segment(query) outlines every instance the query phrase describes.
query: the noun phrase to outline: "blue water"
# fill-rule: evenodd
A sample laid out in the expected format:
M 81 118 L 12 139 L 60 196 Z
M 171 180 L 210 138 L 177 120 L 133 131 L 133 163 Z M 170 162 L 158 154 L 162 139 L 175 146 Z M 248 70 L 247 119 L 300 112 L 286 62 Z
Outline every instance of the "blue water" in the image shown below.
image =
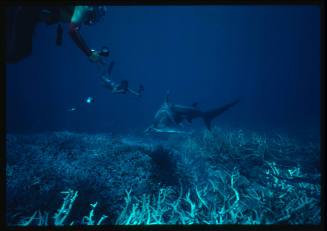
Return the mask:
M 38 25 L 34 33 L 32 54 L 18 64 L 6 64 L 6 220 L 9 225 L 55 225 L 86 224 L 85 217 L 91 211 L 90 203 L 99 202 L 94 220 L 99 221 L 101 214 L 108 215 L 105 224 L 321 224 L 320 148 L 320 7 L 313 5 L 272 6 L 247 5 L 218 5 L 214 6 L 108 6 L 107 15 L 97 25 L 81 27 L 81 33 L 91 48 L 98 49 L 106 45 L 112 54 L 104 61 L 115 64 L 110 77 L 115 81 L 128 80 L 131 88 L 136 90 L 141 83 L 145 90 L 143 96 L 138 98 L 130 94 L 114 96 L 101 82 L 101 70 L 78 49 L 68 35 L 68 25 L 64 24 L 64 38 L 62 47 L 55 46 L 56 26 Z M 239 103 L 212 121 L 212 131 L 207 131 L 202 119 L 195 119 L 192 124 L 184 123 L 185 134 L 146 134 L 142 132 L 149 127 L 169 89 L 171 102 L 189 106 L 196 102 L 199 109 L 206 111 L 239 99 Z M 63 223 L 53 219 L 65 197 L 75 206 L 64 211 L 70 214 Z M 156 204 L 163 193 L 167 196 L 165 203 Z M 89 97 L 95 100 L 89 104 L 84 101 Z M 193 202 L 197 211 L 190 212 Z M 41 219 L 30 219 L 34 213 Z M 75 106 L 76 111 L 68 111 Z
M 117 81 L 125 79 L 129 81 L 132 88 L 137 88 L 141 82 L 145 88 L 144 97 L 138 99 L 130 95 L 114 95 L 102 86 L 97 69 L 72 42 L 68 33 L 64 33 L 63 47 L 56 47 L 55 42 L 56 27 L 39 24 L 35 32 L 32 55 L 16 65 L 6 65 L 6 126 L 8 132 L 28 132 L 58 130 L 84 131 L 88 132 L 109 131 L 118 133 L 143 129 L 148 126 L 164 98 L 167 90 L 171 89 L 171 98 L 173 102 L 188 105 L 197 102 L 200 109 L 206 110 L 226 103 L 236 98 L 241 98 L 241 103 L 213 123 L 218 126 L 228 125 L 242 128 L 246 127 L 254 129 L 307 129 L 318 130 L 320 122 L 320 11 L 319 6 L 253 6 L 116 6 L 108 7 L 108 13 L 102 21 L 95 25 L 82 27 L 81 32 L 90 47 L 96 49 L 107 46 L 111 49 L 111 55 L 107 61 L 116 61 L 111 77 Z M 67 108 L 83 104 L 82 109 L 74 113 L 67 112 Z M 94 97 L 95 102 L 89 106 L 80 102 L 90 96 Z M 203 127 L 202 121 L 195 121 L 194 127 Z

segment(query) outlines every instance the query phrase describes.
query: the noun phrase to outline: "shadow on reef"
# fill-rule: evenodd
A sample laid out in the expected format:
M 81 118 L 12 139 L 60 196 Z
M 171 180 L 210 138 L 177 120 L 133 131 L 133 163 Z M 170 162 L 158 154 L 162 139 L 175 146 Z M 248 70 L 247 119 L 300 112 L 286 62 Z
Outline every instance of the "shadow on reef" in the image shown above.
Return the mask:
M 152 152 L 149 153 L 150 156 L 153 164 L 152 165 L 152 173 L 155 180 L 167 186 L 178 186 L 179 180 L 178 176 L 177 175 L 177 167 L 176 160 L 174 160 L 174 157 L 171 151 L 167 149 L 160 145 L 159 145 L 154 148 Z

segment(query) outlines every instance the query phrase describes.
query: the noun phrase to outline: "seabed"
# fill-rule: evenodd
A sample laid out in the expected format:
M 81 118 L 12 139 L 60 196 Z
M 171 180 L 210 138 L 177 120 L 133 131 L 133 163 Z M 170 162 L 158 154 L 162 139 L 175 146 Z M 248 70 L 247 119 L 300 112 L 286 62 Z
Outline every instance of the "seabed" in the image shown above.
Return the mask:
M 6 134 L 6 184 L 7 188 L 6 203 L 6 218 L 8 226 L 85 225 L 95 225 L 112 224 L 121 225 L 156 224 L 320 224 L 320 139 L 313 139 L 303 142 L 282 134 L 257 132 L 231 129 L 226 130 L 216 127 L 212 131 L 202 130 L 189 135 L 177 134 L 161 140 L 157 137 L 141 135 L 128 135 L 94 134 L 67 132 L 52 132 L 32 135 Z

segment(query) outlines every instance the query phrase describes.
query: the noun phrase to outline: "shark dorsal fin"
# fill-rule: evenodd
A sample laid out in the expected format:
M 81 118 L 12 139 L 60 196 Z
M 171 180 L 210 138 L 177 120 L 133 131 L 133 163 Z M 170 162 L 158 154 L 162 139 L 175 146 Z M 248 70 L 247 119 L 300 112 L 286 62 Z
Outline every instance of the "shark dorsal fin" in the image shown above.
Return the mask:
M 195 101 L 192 105 L 192 107 L 197 107 L 198 103 L 196 102 Z
M 165 98 L 165 102 L 168 103 L 169 102 L 170 90 L 167 90 Z

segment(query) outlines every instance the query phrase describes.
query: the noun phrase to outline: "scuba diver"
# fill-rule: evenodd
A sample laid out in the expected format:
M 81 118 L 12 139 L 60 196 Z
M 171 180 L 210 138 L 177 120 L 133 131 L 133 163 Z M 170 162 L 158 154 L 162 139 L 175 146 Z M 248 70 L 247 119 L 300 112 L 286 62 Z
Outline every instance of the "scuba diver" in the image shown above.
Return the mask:
M 106 86 L 112 93 L 117 94 L 125 94 L 128 92 L 138 97 L 141 97 L 144 90 L 144 89 L 143 85 L 140 85 L 138 90 L 136 91 L 128 87 L 128 82 L 127 80 L 123 80 L 120 82 L 118 82 L 118 83 L 111 80 L 105 76 L 101 76 L 102 79 L 105 84 L 105 88 Z
M 6 11 L 6 34 L 7 38 L 6 53 L 6 59 L 7 63 L 17 63 L 32 53 L 32 41 L 33 33 L 38 22 L 43 22 L 49 25 L 58 24 L 56 43 L 59 47 L 62 42 L 63 30 L 60 23 L 69 23 L 69 35 L 77 46 L 89 59 L 91 61 L 95 63 L 102 63 L 102 57 L 108 56 L 109 52 L 107 48 L 103 48 L 100 52 L 89 48 L 79 32 L 82 25 L 92 25 L 98 22 L 106 13 L 106 6 L 74 6 L 52 7 L 19 6 L 21 7 L 8 7 Z
M 101 78 L 104 83 L 104 86 L 109 89 L 112 93 L 117 94 L 125 94 L 128 92 L 138 97 L 141 97 L 144 90 L 144 89 L 143 85 L 140 85 L 138 90 L 136 91 L 128 87 L 128 81 L 126 80 L 122 80 L 122 81 L 117 83 L 110 79 L 109 78 L 109 74 L 110 76 L 114 65 L 114 62 L 111 62 L 106 73 L 102 74 Z

